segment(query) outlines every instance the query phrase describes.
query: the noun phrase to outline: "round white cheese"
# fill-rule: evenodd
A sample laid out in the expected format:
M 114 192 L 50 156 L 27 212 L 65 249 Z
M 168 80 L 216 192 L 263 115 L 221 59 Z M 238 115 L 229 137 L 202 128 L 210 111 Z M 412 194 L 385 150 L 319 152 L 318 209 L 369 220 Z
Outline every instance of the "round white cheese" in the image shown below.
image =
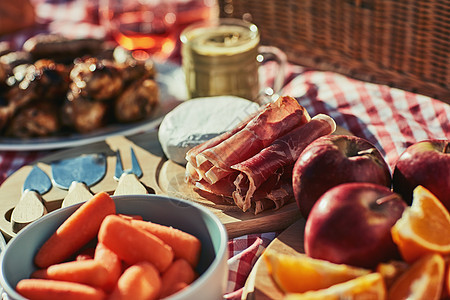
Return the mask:
M 232 96 L 216 96 L 212 97 L 197 98 L 186 101 L 176 107 L 165 116 L 159 128 L 158 137 L 163 150 L 168 159 L 183 165 L 186 164 L 185 155 L 192 148 L 218 135 L 235 127 L 250 114 L 258 110 L 259 106 L 257 103 L 238 97 Z

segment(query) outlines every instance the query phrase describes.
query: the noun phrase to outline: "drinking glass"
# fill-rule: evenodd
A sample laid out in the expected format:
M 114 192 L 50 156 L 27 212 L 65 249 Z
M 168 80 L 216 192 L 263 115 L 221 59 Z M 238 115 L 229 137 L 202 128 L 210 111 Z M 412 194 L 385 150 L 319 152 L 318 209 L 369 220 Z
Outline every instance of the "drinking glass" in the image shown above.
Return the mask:
M 179 36 L 182 30 L 189 25 L 195 22 L 210 20 L 218 17 L 218 7 L 215 0 L 100 0 L 99 9 L 99 16 L 101 24 L 107 29 L 110 36 L 119 44 L 125 48 L 132 51 L 134 56 L 138 58 L 146 58 L 150 55 L 157 58 L 164 60 L 168 58 L 178 58 L 180 49 Z
M 169 57 L 175 49 L 178 36 L 176 30 L 176 3 L 172 0 L 100 0 L 99 11 L 101 24 L 106 28 L 118 44 L 127 49 L 132 51 L 135 57 L 144 59 L 150 56 L 163 60 Z
M 238 19 L 228 19 L 224 18 L 218 20 L 194 23 L 183 30 L 180 36 L 181 44 L 182 64 L 186 79 L 188 98 L 204 97 L 224 95 L 233 95 L 257 102 L 263 103 L 275 99 L 284 81 L 284 71 L 286 63 L 286 54 L 276 47 L 260 45 L 260 34 L 257 25 Z M 259 79 L 260 66 L 272 59 L 278 66 L 274 75 L 274 82 L 272 87 L 261 86 Z

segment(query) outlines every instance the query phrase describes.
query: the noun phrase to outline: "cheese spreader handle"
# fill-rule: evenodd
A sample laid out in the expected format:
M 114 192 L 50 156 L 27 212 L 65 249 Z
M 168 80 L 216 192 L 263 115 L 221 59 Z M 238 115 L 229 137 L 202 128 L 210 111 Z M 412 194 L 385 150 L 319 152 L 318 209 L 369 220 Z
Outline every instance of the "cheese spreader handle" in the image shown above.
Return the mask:
M 75 204 L 87 201 L 88 200 L 93 196 L 91 192 L 85 183 L 81 182 L 77 182 L 75 181 L 73 182 L 72 182 L 68 190 L 68 192 L 62 203 L 61 207 L 66 207 Z
M 39 193 L 32 190 L 25 190 L 22 195 L 19 201 L 12 212 L 11 219 L 11 223 L 13 232 L 17 233 L 27 225 L 35 221 L 47 213 L 47 210 Z
M 124 173 L 120 176 L 118 184 L 114 193 L 114 195 L 120 195 L 141 194 L 148 194 L 148 192 L 146 188 L 140 181 L 137 176 L 133 173 Z

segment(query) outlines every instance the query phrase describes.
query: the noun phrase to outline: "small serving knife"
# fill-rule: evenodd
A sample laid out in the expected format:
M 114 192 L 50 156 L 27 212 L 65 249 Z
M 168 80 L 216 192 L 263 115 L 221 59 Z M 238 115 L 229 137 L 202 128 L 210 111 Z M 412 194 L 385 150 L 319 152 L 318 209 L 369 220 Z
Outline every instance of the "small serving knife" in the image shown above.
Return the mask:
M 114 179 L 118 181 L 118 184 L 114 193 L 114 195 L 144 194 L 148 194 L 146 187 L 140 182 L 139 178 L 142 177 L 143 173 L 135 154 L 133 148 L 130 148 L 131 154 L 132 165 L 131 169 L 124 170 L 123 167 L 120 152 L 118 149 L 116 152 L 116 165 L 115 170 Z
M 47 174 L 35 165 L 24 182 L 22 189 L 22 195 L 18 203 L 13 210 L 11 217 L 12 228 L 13 232 L 17 233 L 27 225 L 38 219 L 48 212 L 40 196 L 46 193 L 51 189 L 52 185 L 51 181 Z
M 52 170 L 52 176 L 53 182 L 57 187 L 69 190 L 61 205 L 63 207 L 89 200 L 93 196 L 89 188 L 89 187 L 97 183 L 105 176 L 106 170 L 106 158 L 104 153 L 97 153 L 95 154 L 86 154 L 78 157 L 65 159 L 52 162 L 51 166 Z

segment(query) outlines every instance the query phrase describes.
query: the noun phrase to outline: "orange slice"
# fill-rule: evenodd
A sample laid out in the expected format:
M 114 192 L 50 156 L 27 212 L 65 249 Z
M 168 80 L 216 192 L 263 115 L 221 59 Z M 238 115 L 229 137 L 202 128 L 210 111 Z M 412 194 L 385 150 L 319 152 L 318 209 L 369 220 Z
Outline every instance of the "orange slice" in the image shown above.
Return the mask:
M 414 189 L 413 196 L 413 201 L 411 207 L 406 208 L 402 216 L 391 229 L 392 237 L 394 241 L 397 245 L 404 260 L 410 263 L 429 253 L 439 253 L 444 255 L 450 253 L 450 214 L 440 201 L 429 191 L 422 186 L 418 186 Z
M 325 289 L 303 293 L 294 293 L 288 294 L 283 298 L 286 300 L 329 300 L 352 299 L 364 299 L 371 300 L 386 299 L 386 290 L 382 276 L 378 273 L 370 273 L 342 283 L 337 284 Z
M 282 254 L 272 250 L 266 250 L 263 255 L 265 261 L 269 272 L 280 289 L 286 293 L 300 293 L 312 290 L 317 290 L 327 288 L 335 284 L 344 282 L 369 273 L 371 271 L 364 269 L 341 264 L 336 264 L 323 260 L 311 258 L 304 254 L 292 255 Z
M 418 260 L 406 271 L 399 277 L 389 289 L 388 295 L 388 299 L 392 300 L 403 299 L 408 299 L 412 300 L 417 299 L 428 299 L 426 300 L 440 299 L 443 287 L 445 266 L 445 262 L 442 256 L 438 254 L 428 254 Z

